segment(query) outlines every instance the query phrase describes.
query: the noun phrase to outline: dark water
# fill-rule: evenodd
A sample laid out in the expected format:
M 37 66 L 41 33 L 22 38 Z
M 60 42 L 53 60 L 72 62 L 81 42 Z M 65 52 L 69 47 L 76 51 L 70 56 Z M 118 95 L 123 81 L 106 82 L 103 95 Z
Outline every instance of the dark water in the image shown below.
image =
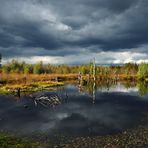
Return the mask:
M 57 94 L 62 98 L 62 103 L 54 107 L 48 106 L 44 106 L 38 103 L 36 105 L 32 97 L 28 96 L 24 96 L 19 99 L 15 97 L 11 96 L 0 95 L 0 130 L 12 133 L 19 135 L 26 135 L 47 134 L 50 136 L 56 135 L 73 136 L 88 136 L 103 135 L 114 134 L 123 131 L 127 129 L 132 128 L 139 126 L 143 122 L 145 114 L 148 114 L 148 96 L 146 93 L 143 97 L 139 95 L 138 87 L 133 87 L 127 88 L 119 83 L 119 84 L 112 86 L 109 88 L 103 87 L 100 89 L 89 91 L 90 89 L 84 87 L 81 91 L 77 86 L 71 85 L 67 85 L 63 88 L 59 88 L 53 92 Z M 51 91 L 46 91 L 41 93 L 46 94 L 51 93 Z M 35 96 L 39 94 L 39 93 L 33 95 Z

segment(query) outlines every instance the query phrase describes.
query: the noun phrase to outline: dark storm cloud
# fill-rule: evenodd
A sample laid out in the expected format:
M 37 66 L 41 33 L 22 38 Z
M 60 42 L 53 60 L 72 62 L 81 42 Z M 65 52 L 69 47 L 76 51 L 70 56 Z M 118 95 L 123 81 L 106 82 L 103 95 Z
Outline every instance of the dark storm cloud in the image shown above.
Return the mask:
M 135 47 L 138 52 L 143 52 L 147 53 L 148 42 L 147 38 L 148 34 L 148 18 L 147 20 L 148 12 L 148 1 L 144 0 L 126 0 L 122 1 L 116 0 L 61 0 L 43 0 L 45 1 L 37 0 L 0 0 L 0 52 L 6 56 L 27 56 L 36 55 L 40 56 L 46 55 L 61 56 L 75 54 L 79 54 L 80 50 L 85 48 L 85 50 L 90 52 L 107 51 L 124 51 L 122 50 L 132 51 Z M 140 48 L 144 46 L 146 48 Z

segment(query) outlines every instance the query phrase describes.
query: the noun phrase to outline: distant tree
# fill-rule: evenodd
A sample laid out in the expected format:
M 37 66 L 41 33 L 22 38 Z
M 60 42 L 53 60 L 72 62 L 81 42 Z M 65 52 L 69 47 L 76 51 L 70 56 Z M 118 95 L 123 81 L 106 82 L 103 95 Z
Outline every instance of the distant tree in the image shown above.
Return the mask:
M 44 73 L 49 74 L 53 73 L 54 74 L 78 74 L 80 71 L 82 75 L 83 74 L 87 74 L 92 75 L 94 70 L 94 65 L 92 61 L 90 63 L 81 65 L 75 65 L 71 66 L 67 65 L 58 65 L 44 64 L 41 62 L 34 64 L 27 64 L 24 62 L 20 62 L 16 60 L 12 60 L 11 62 L 5 64 L 1 67 L 1 71 L 4 73 L 23 73 L 27 74 L 31 73 L 38 74 Z M 105 76 L 110 76 L 114 75 L 127 74 L 127 76 L 133 74 L 131 75 L 136 75 L 138 71 L 138 77 L 141 78 L 148 77 L 147 71 L 148 64 L 143 63 L 138 66 L 138 65 L 134 63 L 128 63 L 122 66 L 110 66 L 112 67 L 104 66 L 96 66 L 96 75 Z M 0 56 L 0 64 L 1 62 L 1 54 Z
M 125 72 L 125 74 L 129 75 L 130 74 L 134 74 L 138 72 L 138 65 L 135 63 L 126 63 L 123 67 L 123 68 Z
M 7 74 L 10 72 L 10 67 L 8 65 L 4 65 L 2 68 L 2 73 Z
M 2 60 L 1 52 L 0 54 L 0 65 L 1 63 L 1 58 Z
M 2 69 L 1 64 L 1 59 L 2 57 L 0 52 L 0 74 L 2 71 L 1 67 Z M 0 77 L 0 79 L 1 79 L 1 78 Z
M 21 67 L 19 62 L 17 60 L 13 59 L 9 64 L 10 70 L 12 73 L 20 73 L 20 71 Z
M 23 70 L 24 74 L 28 74 L 31 73 L 31 69 L 29 64 L 24 64 L 24 68 L 23 66 L 24 69 Z
M 43 69 L 43 65 L 42 61 L 38 63 L 33 65 L 33 73 L 36 74 L 40 74 L 44 72 Z
M 94 66 L 93 62 L 90 62 L 89 67 L 89 74 L 92 75 L 93 74 L 93 70 Z
M 87 65 L 82 65 L 81 64 L 80 69 L 81 74 L 88 74 L 89 72 L 89 66 Z
M 148 77 L 148 64 L 144 63 L 141 63 L 138 68 L 138 76 L 140 79 L 144 79 L 144 78 Z
M 105 67 L 104 69 L 104 73 L 106 76 L 109 75 L 110 71 L 110 68 L 109 67 Z

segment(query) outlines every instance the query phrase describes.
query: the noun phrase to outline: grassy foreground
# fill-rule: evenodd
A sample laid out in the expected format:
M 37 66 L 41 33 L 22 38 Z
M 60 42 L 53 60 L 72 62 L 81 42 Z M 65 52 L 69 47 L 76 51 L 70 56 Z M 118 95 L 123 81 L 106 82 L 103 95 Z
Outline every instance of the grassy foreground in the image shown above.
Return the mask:
M 1 133 L 0 134 L 0 147 L 3 148 L 37 148 L 42 147 L 40 143 L 26 140 L 27 139 L 16 138 L 16 137 Z
M 100 136 L 94 137 L 79 137 L 73 138 L 63 137 L 51 138 L 53 139 L 46 138 L 46 142 L 44 139 L 44 141 L 36 139 L 37 140 L 31 140 L 19 138 L 17 138 L 13 136 L 9 136 L 5 134 L 0 133 L 0 147 L 7 148 L 43 148 L 47 147 L 62 148 L 76 148 L 80 147 L 87 148 L 120 148 L 124 147 L 129 148 L 147 148 L 148 146 L 148 126 L 142 126 L 135 129 L 133 129 L 127 130 L 119 134 L 115 135 Z

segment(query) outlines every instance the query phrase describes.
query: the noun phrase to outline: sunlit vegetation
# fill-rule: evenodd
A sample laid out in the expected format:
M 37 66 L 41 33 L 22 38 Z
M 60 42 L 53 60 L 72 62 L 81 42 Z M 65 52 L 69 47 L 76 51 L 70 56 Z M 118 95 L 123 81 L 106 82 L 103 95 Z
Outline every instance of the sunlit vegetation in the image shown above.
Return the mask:
M 60 82 L 64 82 L 66 80 L 78 80 L 78 76 L 81 75 L 81 77 L 84 81 L 81 82 L 84 83 L 91 83 L 91 79 L 94 75 L 94 67 L 93 62 L 88 62 L 88 64 L 78 65 L 59 65 L 43 64 L 43 62 L 41 62 L 34 64 L 28 64 L 24 62 L 20 62 L 16 60 L 12 60 L 12 61 L 2 65 L 0 69 L 1 76 L 0 83 L 1 88 L 0 91 L 2 93 L 8 93 L 8 90 L 14 90 L 18 88 L 35 91 L 40 90 L 43 88 L 49 87 L 54 85 L 55 86 L 62 85 L 58 83 Z M 128 63 L 121 66 L 117 65 L 109 66 L 104 66 L 96 65 L 95 70 L 95 76 L 97 81 L 98 79 L 98 83 L 96 80 L 97 85 L 102 87 L 102 83 L 106 85 L 107 89 L 111 85 L 115 83 L 120 80 L 121 81 L 127 80 L 131 82 L 144 80 L 145 81 L 145 85 L 147 86 L 148 78 L 148 64 L 144 63 L 138 64 L 140 65 L 133 63 Z M 92 86 L 88 85 L 89 89 L 88 87 L 89 92 L 91 92 Z M 145 89 L 142 89 L 142 91 L 140 91 L 140 94 L 146 94 L 142 92 Z M 141 90 L 140 84 L 138 84 L 138 85 L 140 89 Z
M 24 62 L 20 62 L 16 60 L 11 61 L 1 66 L 0 71 L 0 94 L 8 94 L 22 92 L 31 92 L 42 91 L 42 90 L 64 85 L 64 80 L 78 80 L 79 73 L 84 79 L 81 80 L 82 91 L 85 89 L 90 95 L 94 95 L 94 89 L 104 89 L 104 88 L 109 90 L 112 85 L 117 85 L 118 80 L 122 81 L 121 82 L 127 89 L 131 87 L 138 87 L 140 96 L 144 96 L 148 91 L 148 84 L 147 86 L 148 78 L 148 64 L 144 63 L 139 64 L 132 63 L 128 63 L 124 65 L 120 66 L 102 66 L 96 65 L 95 69 L 96 71 L 95 75 L 98 81 L 96 81 L 94 86 L 94 80 L 90 78 L 94 75 L 94 71 L 93 62 L 87 64 L 70 66 L 68 65 L 58 65 L 44 64 L 41 62 L 34 64 L 28 64 Z M 42 140 L 41 136 L 38 141 L 24 138 L 20 138 L 6 134 L 0 133 L 0 146 L 3 147 L 56 147 L 112 147 L 138 147 L 136 146 L 146 147 L 148 144 L 147 126 L 141 126 L 135 129 L 130 129 L 118 134 L 113 135 L 90 137 L 64 137 L 46 138 L 46 141 Z M 0 62 L 1 60 L 1 54 L 0 56 Z
M 79 65 L 71 65 L 73 66 L 67 65 L 58 65 L 44 64 L 41 62 L 34 64 L 27 64 L 24 62 L 20 62 L 16 60 L 12 60 L 12 61 L 2 65 L 1 72 L 6 74 L 11 73 L 30 74 L 76 74 L 80 72 L 82 74 L 92 74 L 93 72 L 93 63 L 91 62 L 87 64 Z M 101 75 L 105 76 L 112 75 L 124 74 L 125 75 L 133 75 L 137 74 L 138 71 L 138 65 L 133 63 L 128 63 L 122 66 L 97 66 L 96 64 L 96 74 L 101 76 Z M 139 68 L 140 71 L 142 69 L 140 68 Z M 139 66 L 141 67 L 141 65 Z
M 56 87 L 61 86 L 64 84 L 61 82 L 57 82 L 49 81 L 45 81 L 47 82 L 42 82 L 30 83 L 22 84 L 24 83 L 20 84 L 7 84 L 3 86 L 0 87 L 0 94 L 9 94 L 13 93 L 13 94 L 19 90 L 22 92 L 34 92 L 43 90 L 48 89 L 52 87 Z
M 148 78 L 148 64 L 144 63 L 141 63 L 138 68 L 138 76 L 140 79 L 144 79 Z
M 0 52 L 0 54 L 0 68 L 1 66 L 1 59 L 2 57 Z
M 7 74 L 11 73 L 28 74 L 62 74 L 77 73 L 79 72 L 81 67 L 79 66 L 74 66 L 62 65 L 58 65 L 44 64 L 41 62 L 34 64 L 27 64 L 24 62 L 19 62 L 16 60 L 12 60 L 12 61 L 7 63 L 2 66 L 1 71 L 2 73 Z

